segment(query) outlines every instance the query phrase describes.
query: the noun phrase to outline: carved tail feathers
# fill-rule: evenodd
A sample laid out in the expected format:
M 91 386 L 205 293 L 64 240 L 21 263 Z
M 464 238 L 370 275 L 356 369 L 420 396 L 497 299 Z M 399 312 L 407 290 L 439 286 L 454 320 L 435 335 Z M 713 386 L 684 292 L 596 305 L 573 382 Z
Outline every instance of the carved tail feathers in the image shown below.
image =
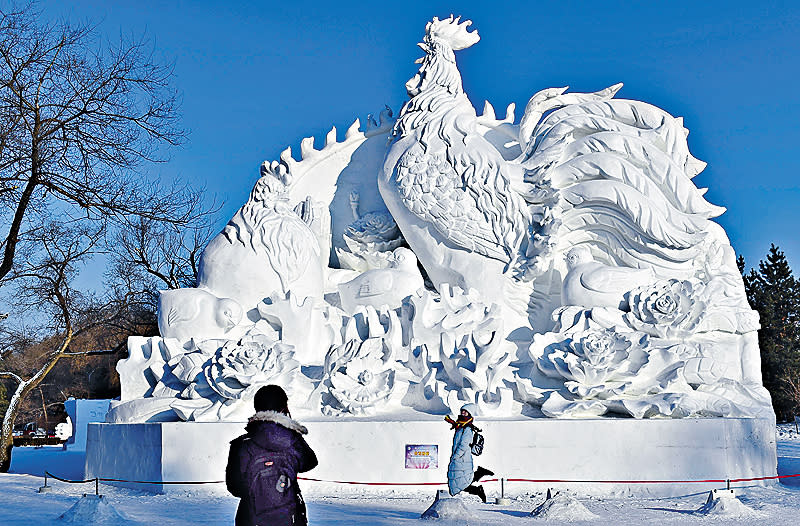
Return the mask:
M 594 93 L 564 93 L 569 87 L 557 88 L 549 88 L 538 92 L 528 101 L 519 125 L 519 141 L 521 152 L 519 162 L 529 157 L 533 153 L 535 133 L 543 115 L 549 111 L 561 108 L 570 105 L 594 101 L 611 99 L 622 88 L 623 84 L 619 83 Z
M 607 263 L 625 267 L 654 269 L 656 276 L 689 278 L 696 272 L 697 258 L 711 241 L 715 225 L 710 220 L 726 210 L 705 201 L 703 190 L 697 188 L 691 179 L 706 166 L 690 153 L 683 121 L 652 105 L 637 101 L 612 98 L 623 85 L 618 84 L 594 93 L 565 93 L 566 88 L 550 88 L 536 93 L 529 101 L 518 127 L 520 154 L 513 162 L 523 168 L 523 184 L 517 187 L 528 205 L 531 221 L 524 264 L 520 265 L 522 281 L 533 281 L 529 310 L 534 314 L 551 308 L 555 281 L 560 282 L 559 272 L 564 271 L 563 254 L 578 244 L 589 244 L 607 256 Z

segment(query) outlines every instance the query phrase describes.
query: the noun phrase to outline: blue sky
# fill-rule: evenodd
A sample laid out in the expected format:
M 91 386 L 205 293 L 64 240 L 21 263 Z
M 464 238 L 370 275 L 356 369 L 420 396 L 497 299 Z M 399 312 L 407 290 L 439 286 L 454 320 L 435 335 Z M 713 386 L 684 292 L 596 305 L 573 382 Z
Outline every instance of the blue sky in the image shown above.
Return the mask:
M 175 64 L 175 85 L 183 94 L 183 123 L 191 131 L 187 144 L 172 153 L 172 161 L 157 168 L 160 177 L 192 179 L 225 203 L 220 216 L 220 228 L 247 198 L 262 160 L 273 160 L 289 144 L 298 152 L 300 138 L 316 135 L 318 148 L 332 125 L 342 134 L 355 118 L 378 112 L 386 103 L 396 110 L 405 100 L 404 82 L 413 75 L 424 25 L 432 17 L 459 14 L 472 19 L 482 41 L 457 55 L 467 94 L 479 111 L 487 98 L 501 114 L 511 101 L 520 108 L 541 88 L 569 85 L 575 91 L 594 91 L 618 82 L 626 83 L 618 97 L 643 100 L 685 118 L 691 152 L 709 165 L 694 183 L 710 188 L 706 199 L 729 210 L 717 220 L 726 229 L 735 249 L 754 267 L 765 255 L 772 241 L 784 250 L 797 276 L 800 272 L 800 160 L 797 152 L 800 141 L 800 5 L 796 2 L 752 1 L 588 2 L 433 2 L 257 2 L 72 0 L 43 2 L 45 16 L 97 21 L 102 34 L 114 39 L 119 33 L 146 34 L 154 44 L 156 54 Z

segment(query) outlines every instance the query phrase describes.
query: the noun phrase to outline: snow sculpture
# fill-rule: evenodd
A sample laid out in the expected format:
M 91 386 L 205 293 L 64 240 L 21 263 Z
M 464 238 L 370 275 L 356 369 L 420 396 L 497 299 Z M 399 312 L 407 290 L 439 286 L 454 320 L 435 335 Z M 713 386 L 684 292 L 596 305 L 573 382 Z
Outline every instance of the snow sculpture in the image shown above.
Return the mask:
M 579 245 L 567 252 L 566 261 L 568 271 L 563 280 L 561 293 L 562 301 L 565 305 L 578 305 L 619 307 L 625 303 L 624 295 L 639 284 L 646 285 L 654 280 L 652 269 L 640 269 L 605 265 L 593 260 L 590 249 L 585 245 Z
M 352 313 L 358 305 L 370 305 L 374 307 L 390 306 L 395 308 L 400 306 L 403 299 L 410 296 L 423 287 L 423 279 L 417 267 L 417 260 L 412 251 L 406 248 L 400 247 L 394 251 L 389 264 L 391 268 L 381 268 L 368 270 L 349 282 L 340 284 L 338 288 L 342 307 L 345 312 Z
M 164 292 L 159 317 L 163 338 L 130 338 L 130 357 L 119 364 L 123 395 L 107 416 L 110 421 L 242 420 L 250 411 L 253 392 L 265 382 L 281 383 L 293 397 L 293 410 L 303 416 L 404 417 L 451 412 L 472 401 L 489 417 L 770 417 L 770 397 L 762 386 L 757 338 L 758 316 L 747 303 L 734 252 L 722 228 L 711 220 L 725 210 L 707 202 L 692 180 L 706 165 L 690 155 L 683 121 L 647 103 L 615 98 L 621 83 L 593 93 L 568 93 L 566 88 L 544 89 L 531 98 L 516 123 L 512 104 L 501 120 L 488 102 L 479 116 L 464 93 L 454 53 L 480 41 L 468 22 L 452 17 L 427 24 L 418 73 L 406 84 L 409 97 L 395 120 L 388 107 L 362 129 L 357 119 L 340 142 L 333 128 L 318 151 L 312 137 L 302 140 L 300 161 L 287 148 L 278 161 L 265 162 L 249 199 L 202 254 L 198 288 Z
M 160 291 L 158 305 L 158 323 L 160 333 L 167 338 L 176 338 L 183 341 L 193 338 L 198 339 L 222 338 L 241 322 L 243 314 L 241 305 L 231 298 L 218 298 L 212 294 L 202 289 L 187 288 L 187 289 Z
M 402 245 L 404 241 L 395 221 L 388 212 L 371 212 L 362 216 L 359 212 L 360 195 L 356 190 L 350 193 L 350 202 L 353 214 L 354 220 L 347 228 L 342 237 L 346 245 L 346 249 L 336 248 L 340 264 L 348 268 L 362 272 L 372 269 L 387 268 L 390 264 L 389 260 L 393 251 Z
M 321 398 L 323 412 L 330 415 L 352 414 L 359 415 L 372 415 L 379 409 L 386 406 L 391 399 L 397 401 L 404 391 L 400 386 L 406 384 L 407 371 L 398 360 L 403 348 L 402 339 L 402 325 L 395 309 L 376 310 L 372 305 L 362 306 L 349 320 L 344 330 L 344 343 L 339 346 L 333 346 L 324 358 L 323 380 L 319 385 L 319 394 Z
M 213 238 L 202 254 L 199 266 L 198 286 L 222 297 L 231 298 L 243 306 L 251 321 L 256 321 L 254 310 L 263 299 L 277 292 L 284 294 L 291 290 L 300 297 L 310 296 L 321 301 L 323 278 L 320 249 L 315 233 L 293 210 L 285 193 L 285 185 L 278 175 L 262 168 L 262 176 L 255 185 L 248 201 L 233 217 L 222 233 Z
M 382 338 L 370 338 L 364 341 L 352 340 L 341 346 L 331 349 L 326 359 L 325 384 L 331 397 L 323 406 L 323 410 L 329 413 L 336 412 L 358 414 L 373 414 L 376 408 L 386 404 L 390 396 L 396 392 L 397 383 L 396 372 L 397 364 L 390 349 Z
M 497 149 L 478 132 L 476 113 L 463 91 L 453 52 L 478 42 L 478 33 L 466 31 L 469 22 L 461 24 L 451 19 L 441 21 L 435 19 L 426 26 L 426 36 L 420 46 L 425 52 L 419 72 L 405 85 L 411 98 L 401 109 L 379 183 L 381 195 L 404 235 L 438 290 L 445 283 L 467 290 L 474 287 L 487 302 L 506 305 L 506 298 L 521 296 L 508 290 L 516 284 L 508 278 L 524 253 L 529 222 L 527 208 L 522 198 L 511 186 L 512 168 Z M 525 313 L 527 300 L 523 293 L 523 305 L 515 305 L 511 312 Z
M 273 335 L 275 339 L 292 346 L 295 358 L 302 363 L 317 363 L 321 362 L 330 346 L 341 342 L 339 331 L 342 321 L 342 314 L 340 310 L 328 305 L 320 305 L 314 302 L 314 298 L 310 297 L 299 299 L 290 291 L 284 297 L 274 294 L 257 305 L 261 320 L 256 325 L 260 331 Z
M 516 354 L 514 344 L 504 339 L 503 320 L 498 304 L 486 305 L 480 301 L 478 293 L 473 289 L 466 293 L 457 287 L 452 289 L 445 283 L 439 296 L 427 291 L 409 299 L 413 314 L 409 333 L 411 341 L 418 345 L 409 358 L 409 366 L 419 380 L 415 390 L 429 393 L 423 399 L 429 405 L 437 392 L 438 406 L 445 405 L 454 414 L 467 402 L 476 403 L 483 415 L 507 415 L 512 413 L 513 393 L 509 387 L 514 381 L 514 369 L 510 365 Z M 422 399 L 415 401 L 419 405 Z
M 297 372 L 300 363 L 292 359 L 293 353 L 290 347 L 285 344 L 273 341 L 267 336 L 260 334 L 246 335 L 238 341 L 227 341 L 214 355 L 203 369 L 205 379 L 211 389 L 224 399 L 236 399 L 245 397 L 247 391 L 268 383 L 291 384 L 291 375 Z

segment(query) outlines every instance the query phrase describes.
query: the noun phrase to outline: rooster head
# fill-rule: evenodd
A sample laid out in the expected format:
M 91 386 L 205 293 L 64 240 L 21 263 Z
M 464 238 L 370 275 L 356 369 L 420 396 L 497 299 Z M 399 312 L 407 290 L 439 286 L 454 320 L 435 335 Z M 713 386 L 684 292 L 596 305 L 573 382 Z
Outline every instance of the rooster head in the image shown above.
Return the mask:
M 426 25 L 426 35 L 418 45 L 425 52 L 425 56 L 415 61 L 421 65 L 417 74 L 405 84 L 410 97 L 414 97 L 432 84 L 445 88 L 452 93 L 461 92 L 460 76 L 455 66 L 455 60 L 454 51 L 467 48 L 478 42 L 480 38 L 477 31 L 470 32 L 468 28 L 473 23 L 469 20 L 461 22 L 461 17 L 454 17 L 452 14 L 449 18 L 441 20 L 436 17 Z
M 467 48 L 477 43 L 480 39 L 477 31 L 469 32 L 468 29 L 472 22 L 470 19 L 460 23 L 461 16 L 455 18 L 452 14 L 448 19 L 440 20 L 436 17 L 426 25 L 426 34 L 423 45 L 427 44 L 431 44 L 433 40 L 439 40 L 446 44 L 454 51 Z
M 255 184 L 251 191 L 249 200 L 245 207 L 254 206 L 261 208 L 267 205 L 267 209 L 276 211 L 284 215 L 292 209 L 288 206 L 289 200 L 287 193 L 287 179 L 285 167 L 276 162 L 270 163 L 265 162 L 261 167 L 261 176 Z

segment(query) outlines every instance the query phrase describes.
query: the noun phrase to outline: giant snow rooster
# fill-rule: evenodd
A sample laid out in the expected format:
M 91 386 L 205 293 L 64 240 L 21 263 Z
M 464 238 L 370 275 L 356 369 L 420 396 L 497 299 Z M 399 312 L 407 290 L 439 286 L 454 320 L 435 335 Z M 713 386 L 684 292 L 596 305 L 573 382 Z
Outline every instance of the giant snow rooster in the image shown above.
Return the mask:
M 402 109 L 394 130 L 393 143 L 385 160 L 383 176 L 379 178 L 379 189 L 388 208 L 437 289 L 445 282 L 463 289 L 474 288 L 481 292 L 485 300 L 503 305 L 510 282 L 508 278 L 526 245 L 527 207 L 521 196 L 511 188 L 508 171 L 512 168 L 499 153 L 476 129 L 476 113 L 463 90 L 460 75 L 455 62 L 454 50 L 467 48 L 479 40 L 477 32 L 468 32 L 469 21 L 460 24 L 458 19 L 435 19 L 426 26 L 426 36 L 420 46 L 425 52 L 419 72 L 406 84 L 410 99 Z M 524 305 L 516 311 L 526 311 Z
M 505 158 L 489 139 L 463 89 L 453 53 L 477 43 L 479 34 L 467 30 L 471 22 L 452 17 L 428 22 L 421 47 L 425 53 L 419 71 L 406 85 L 410 100 L 402 107 L 379 181 L 381 195 L 405 237 L 437 289 L 444 283 L 478 290 L 486 302 L 495 302 L 506 308 L 507 332 L 530 323 L 536 331 L 547 330 L 552 309 L 561 305 L 560 284 L 567 270 L 563 256 L 574 246 L 585 245 L 594 260 L 615 267 L 652 269 L 655 277 L 687 279 L 697 273 L 699 257 L 713 245 L 729 246 L 722 228 L 708 220 L 725 210 L 707 203 L 691 180 L 706 165 L 689 154 L 683 121 L 651 105 L 631 100 L 611 100 L 622 84 L 594 93 L 565 93 L 566 88 L 543 89 L 532 97 L 515 132 L 519 148 L 517 159 Z

